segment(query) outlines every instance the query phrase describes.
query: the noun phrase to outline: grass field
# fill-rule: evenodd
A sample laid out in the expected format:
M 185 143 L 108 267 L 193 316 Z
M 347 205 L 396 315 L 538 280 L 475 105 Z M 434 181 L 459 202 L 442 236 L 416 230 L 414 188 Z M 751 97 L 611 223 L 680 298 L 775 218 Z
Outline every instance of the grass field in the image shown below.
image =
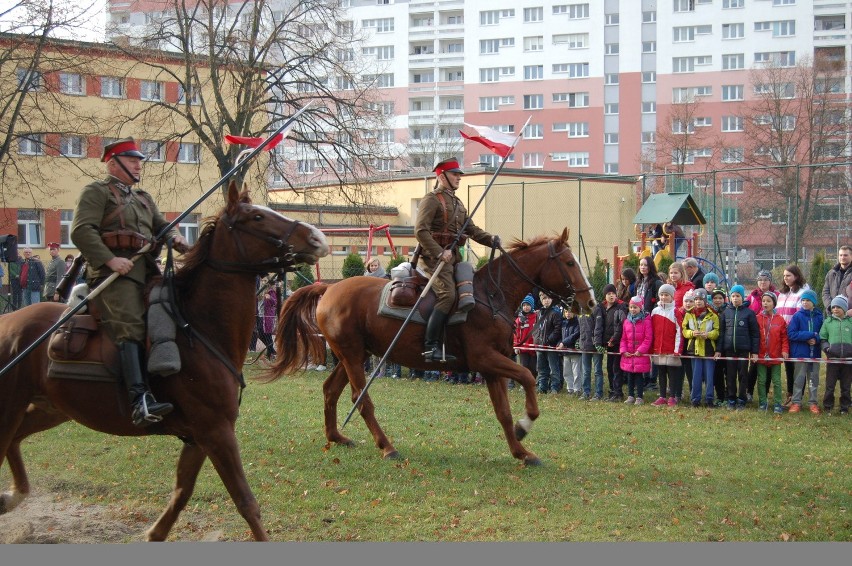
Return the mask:
M 249 383 L 237 429 L 248 479 L 259 501 L 272 540 L 283 541 L 852 541 L 852 418 L 815 416 L 807 412 L 779 417 L 751 409 L 741 412 L 584 402 L 564 395 L 540 397 L 541 416 L 524 442 L 545 464 L 527 469 L 510 456 L 484 387 L 408 380 L 377 379 L 370 389 L 379 421 L 403 457 L 397 461 L 383 461 L 358 415 L 343 431 L 359 445 L 354 448 L 327 446 L 322 431 L 322 380 L 327 373 L 311 372 L 269 384 Z M 72 423 L 33 437 L 23 448 L 34 488 L 65 492 L 86 501 L 135 506 L 144 520 L 153 521 L 168 501 L 181 442 L 173 438 L 118 438 L 95 433 Z M 191 538 L 194 531 L 212 526 L 223 531 L 228 540 L 248 540 L 250 535 L 209 463 L 202 470 L 195 495 L 173 531 L 172 538 Z M 522 407 L 522 392 L 510 392 L 515 418 Z M 351 407 L 347 399 L 338 406 L 342 419 Z M 9 484 L 8 468 L 0 471 L 0 484 Z

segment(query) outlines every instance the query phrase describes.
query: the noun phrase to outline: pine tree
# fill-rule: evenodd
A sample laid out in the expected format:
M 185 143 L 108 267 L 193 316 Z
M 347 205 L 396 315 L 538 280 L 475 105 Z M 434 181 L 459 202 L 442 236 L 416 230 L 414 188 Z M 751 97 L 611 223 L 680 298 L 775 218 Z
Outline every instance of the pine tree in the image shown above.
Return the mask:
M 345 260 L 342 267 L 342 275 L 344 279 L 350 277 L 363 275 L 365 271 L 365 263 L 358 253 L 350 253 Z

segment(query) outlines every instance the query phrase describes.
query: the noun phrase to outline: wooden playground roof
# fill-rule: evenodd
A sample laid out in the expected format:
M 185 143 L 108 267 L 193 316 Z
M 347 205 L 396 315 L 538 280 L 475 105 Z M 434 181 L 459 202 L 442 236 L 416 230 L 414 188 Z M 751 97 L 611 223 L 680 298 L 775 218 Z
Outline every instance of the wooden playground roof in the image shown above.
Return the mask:
M 633 220 L 633 224 L 653 224 L 671 222 L 678 225 L 706 225 L 706 220 L 689 193 L 660 193 L 650 195 L 636 215 Z

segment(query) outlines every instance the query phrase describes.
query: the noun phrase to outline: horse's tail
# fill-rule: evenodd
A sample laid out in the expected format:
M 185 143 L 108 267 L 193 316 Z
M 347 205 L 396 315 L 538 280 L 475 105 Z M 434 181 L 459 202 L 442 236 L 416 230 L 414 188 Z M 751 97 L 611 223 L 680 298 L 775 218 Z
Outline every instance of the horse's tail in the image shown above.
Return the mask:
M 316 323 L 316 310 L 318 302 L 328 288 L 328 284 L 313 284 L 299 289 L 286 299 L 280 312 L 276 330 L 275 343 L 278 356 L 267 372 L 259 379 L 270 382 L 296 370 L 305 369 L 310 359 L 319 364 L 323 364 L 326 356 L 325 341 Z

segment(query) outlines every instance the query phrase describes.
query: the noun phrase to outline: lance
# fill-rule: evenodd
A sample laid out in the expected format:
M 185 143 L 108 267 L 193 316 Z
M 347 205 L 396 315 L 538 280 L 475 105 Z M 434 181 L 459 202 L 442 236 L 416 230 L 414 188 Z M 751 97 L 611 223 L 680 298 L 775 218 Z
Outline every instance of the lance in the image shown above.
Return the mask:
M 231 169 L 212 187 L 208 190 L 175 219 L 163 228 L 155 238 L 155 242 L 160 240 L 199 205 L 223 185 L 257 155 L 294 124 L 300 115 L 312 105 L 314 101 L 309 101 L 269 136 L 242 159 Z M 74 307 L 67 311 L 47 330 L 32 343 L 0 370 L 0 378 L 14 367 L 45 340 L 63 324 L 101 293 L 104 289 L 119 277 L 119 272 L 113 272 L 92 291 Z M 153 247 L 150 242 L 138 250 L 130 259 L 135 262 Z
M 342 425 L 344 428 L 362 401 L 370 386 L 391 353 L 421 301 L 429 291 L 441 270 L 446 265 L 442 260 L 436 267 L 431 277 L 400 327 L 384 355 L 378 363 L 354 403 Z M 449 249 L 456 247 L 475 213 L 479 208 L 521 137 L 523 136 L 523 132 L 531 120 L 531 115 L 524 125 L 519 136 L 514 139 L 510 149 L 503 158 L 483 191 L 482 195 L 456 235 Z

